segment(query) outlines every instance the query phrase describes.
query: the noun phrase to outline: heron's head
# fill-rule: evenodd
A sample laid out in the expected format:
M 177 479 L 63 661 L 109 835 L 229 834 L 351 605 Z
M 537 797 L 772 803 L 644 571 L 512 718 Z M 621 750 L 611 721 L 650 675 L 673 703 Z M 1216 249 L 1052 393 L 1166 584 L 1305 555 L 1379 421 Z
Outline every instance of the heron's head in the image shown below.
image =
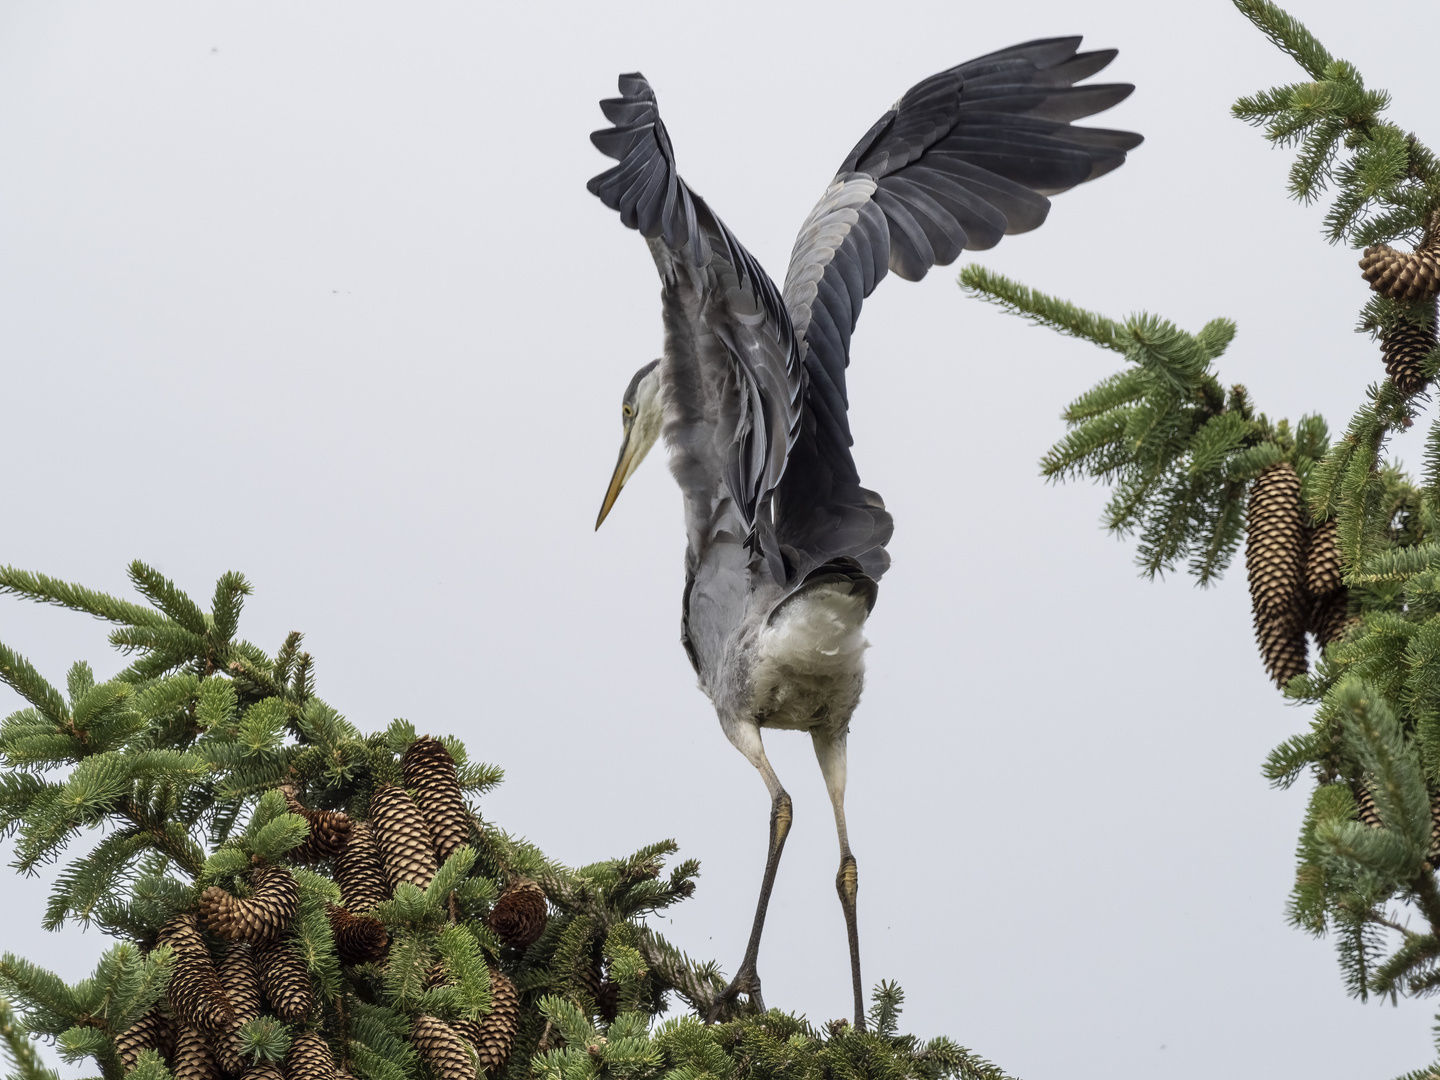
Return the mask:
M 622 401 L 623 438 L 617 463 L 596 522 L 597 530 L 612 508 L 622 488 L 658 439 L 662 425 L 662 405 L 660 401 L 658 359 L 640 368 L 631 379 Z

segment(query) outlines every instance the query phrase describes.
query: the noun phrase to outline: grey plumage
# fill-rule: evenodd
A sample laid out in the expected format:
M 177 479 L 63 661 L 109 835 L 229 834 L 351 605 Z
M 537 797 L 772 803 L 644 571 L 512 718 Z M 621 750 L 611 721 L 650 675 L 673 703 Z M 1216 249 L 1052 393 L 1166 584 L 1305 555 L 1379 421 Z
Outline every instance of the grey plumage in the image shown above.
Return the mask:
M 781 290 L 677 171 L 673 149 L 649 84 L 639 73 L 620 76 L 620 97 L 600 103 L 612 126 L 591 135 L 595 146 L 619 163 L 590 181 L 589 190 L 646 238 L 662 281 L 665 355 L 633 378 L 624 407 L 625 440 L 600 519 L 662 428 L 684 498 L 687 541 L 681 640 L 729 738 L 761 772 L 772 798 L 770 854 L 750 946 L 727 996 L 746 991 L 759 1003 L 755 958 L 770 887 L 789 823 L 790 801 L 764 756 L 760 727 L 787 727 L 810 731 L 834 806 L 843 859 L 837 880 L 850 933 L 857 1027 L 863 1024 L 854 906 L 855 864 L 846 836 L 843 811 L 846 733 L 863 682 L 863 628 L 887 565 L 893 523 L 879 495 L 863 487 L 853 460 L 845 374 L 860 306 L 889 271 L 913 281 L 966 250 L 990 248 L 1004 235 L 1036 229 L 1049 213 L 1050 196 L 1115 169 L 1142 139 L 1133 133 L 1071 126 L 1070 122 L 1113 106 L 1134 89 L 1126 84 L 1073 85 L 1107 66 L 1115 51 L 1078 52 L 1080 37 L 1032 41 L 972 60 L 923 80 L 905 94 L 857 143 L 800 229 Z

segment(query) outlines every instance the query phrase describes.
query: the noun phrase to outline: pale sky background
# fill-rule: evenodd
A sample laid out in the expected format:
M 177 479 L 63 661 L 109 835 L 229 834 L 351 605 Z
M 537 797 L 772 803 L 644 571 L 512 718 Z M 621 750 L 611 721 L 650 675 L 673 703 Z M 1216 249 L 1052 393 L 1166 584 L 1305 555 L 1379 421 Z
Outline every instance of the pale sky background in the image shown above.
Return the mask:
M 6 459 L 0 561 L 125 594 L 125 564 L 141 556 L 205 599 L 222 571 L 242 570 L 256 586 L 241 631 L 272 650 L 291 628 L 306 631 L 324 697 L 367 731 L 404 715 L 423 731 L 455 733 L 508 776 L 483 813 L 571 864 L 619 855 L 666 836 L 704 864 L 698 893 L 662 928 L 676 943 L 733 971 L 742 953 L 763 857 L 768 802 L 753 769 L 726 743 L 677 642 L 683 542 L 678 492 L 658 457 L 641 469 L 598 536 L 591 528 L 618 446 L 620 395 L 632 371 L 660 349 L 657 284 L 646 250 L 583 186 L 608 163 L 587 142 L 619 72 L 641 69 L 655 85 L 684 175 L 777 276 L 801 220 L 853 143 L 904 89 L 938 69 L 1027 38 L 1075 32 L 1122 53 L 1105 76 L 1137 84 L 1133 98 L 1095 122 L 1142 131 L 1148 140 L 1116 174 L 1059 198 L 1046 226 L 976 257 L 986 265 L 1115 317 L 1143 307 L 1193 330 L 1220 314 L 1240 324 L 1220 377 L 1246 383 L 1271 417 L 1321 411 L 1338 430 L 1381 370 L 1377 347 L 1350 331 L 1366 293 L 1351 251 L 1325 246 L 1314 209 L 1284 198 L 1290 156 L 1227 115 L 1235 96 L 1302 75 L 1223 0 L 692 4 L 58 3 L 0 3 L 0 443 Z M 1242 570 L 1211 591 L 1137 578 L 1132 548 L 1098 529 L 1103 490 L 1043 485 L 1035 462 L 1059 433 L 1062 404 L 1118 366 L 1115 355 L 1032 328 L 960 295 L 954 266 L 915 286 L 891 277 L 864 308 L 849 382 L 859 470 L 895 514 L 894 563 L 870 626 L 870 681 L 852 730 L 849 816 L 858 866 L 865 983 L 896 978 L 907 991 L 906 1029 L 953 1037 L 1023 1078 L 1388 1077 L 1433 1061 L 1427 1004 L 1362 1005 L 1344 996 L 1331 946 L 1286 927 L 1284 909 L 1307 784 L 1277 794 L 1258 771 L 1268 749 L 1308 722 L 1267 684 L 1253 645 Z M 849 987 L 831 815 L 807 739 L 778 731 L 767 745 L 797 807 L 760 962 L 768 1002 L 822 1021 L 848 1013 Z M 1407 0 L 1364 19 L 1352 3 L 1292 0 L 1291 10 L 1395 100 L 1392 117 L 1440 145 L 1433 67 L 1413 45 L 1440 37 L 1440 5 Z M 100 622 L 1 599 L 0 636 L 58 682 L 74 659 L 117 670 Z M 40 934 L 41 885 L 8 883 L 1 944 L 78 978 L 106 943 L 97 933 Z M 1418 463 L 1422 425 L 1397 449 Z

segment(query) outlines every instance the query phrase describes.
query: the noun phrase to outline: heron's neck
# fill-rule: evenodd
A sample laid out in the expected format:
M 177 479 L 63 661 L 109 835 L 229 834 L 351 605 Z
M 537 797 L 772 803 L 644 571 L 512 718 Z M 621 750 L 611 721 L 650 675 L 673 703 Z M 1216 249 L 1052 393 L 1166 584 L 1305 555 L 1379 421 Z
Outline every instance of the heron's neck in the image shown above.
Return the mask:
M 660 380 L 657 366 L 641 380 L 636 393 L 636 413 L 631 435 L 636 448 L 636 467 L 657 441 L 663 428 L 663 406 L 659 390 Z

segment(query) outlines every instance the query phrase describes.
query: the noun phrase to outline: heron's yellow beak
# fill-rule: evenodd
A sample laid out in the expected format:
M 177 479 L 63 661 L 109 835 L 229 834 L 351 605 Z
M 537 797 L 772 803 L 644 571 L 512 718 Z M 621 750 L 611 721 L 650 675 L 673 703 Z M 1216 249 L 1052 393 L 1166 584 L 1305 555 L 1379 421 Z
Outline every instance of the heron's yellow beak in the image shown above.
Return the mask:
M 617 463 L 603 501 L 595 526 L 596 531 L 609 514 L 623 487 L 640 463 L 649 447 L 642 445 L 642 440 L 635 438 L 637 425 L 632 424 L 627 427 Z
M 624 485 L 639 466 L 659 437 L 663 420 L 663 412 L 659 398 L 659 376 L 655 373 L 660 361 L 656 360 L 642 367 L 636 374 L 627 390 L 622 408 L 622 420 L 624 439 L 616 465 L 596 522 L 597 531 L 610 512 Z

